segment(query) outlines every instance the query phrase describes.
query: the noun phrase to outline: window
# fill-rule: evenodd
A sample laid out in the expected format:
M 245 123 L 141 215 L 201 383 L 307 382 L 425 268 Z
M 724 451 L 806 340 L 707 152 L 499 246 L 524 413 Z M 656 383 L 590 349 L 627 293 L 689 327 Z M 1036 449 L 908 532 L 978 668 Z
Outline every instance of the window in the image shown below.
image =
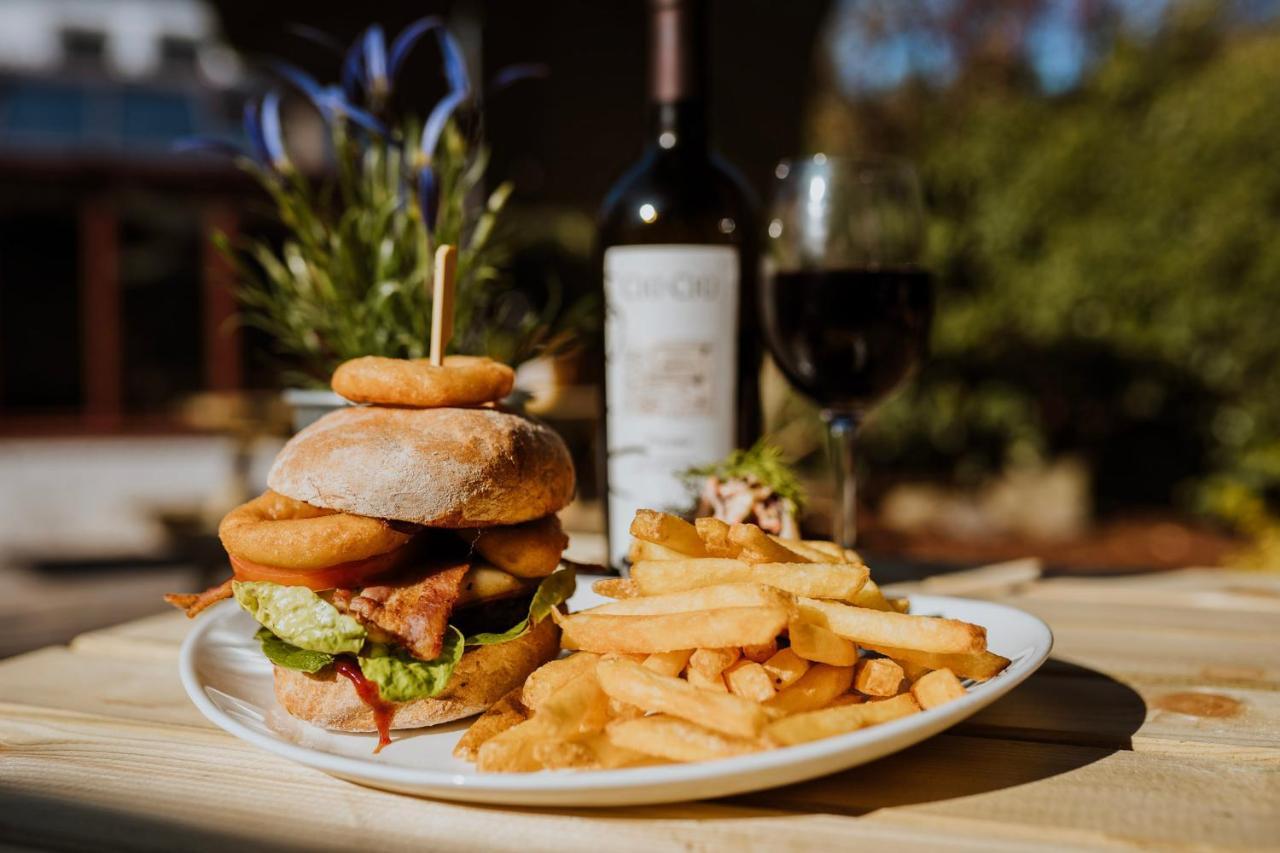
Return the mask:
M 69 67 L 90 70 L 100 69 L 104 65 L 106 50 L 106 34 L 100 31 L 70 28 L 61 32 L 64 60 Z

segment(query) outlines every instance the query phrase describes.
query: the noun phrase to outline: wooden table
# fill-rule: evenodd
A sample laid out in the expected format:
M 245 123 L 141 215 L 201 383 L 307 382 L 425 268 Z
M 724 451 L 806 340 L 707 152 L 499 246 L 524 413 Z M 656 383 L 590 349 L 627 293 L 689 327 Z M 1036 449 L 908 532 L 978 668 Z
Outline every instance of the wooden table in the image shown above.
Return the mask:
M 609 810 L 496 809 L 422 800 L 358 787 L 271 756 L 213 728 L 192 707 L 178 683 L 176 657 L 188 623 L 176 612 L 78 636 L 69 647 L 50 647 L 0 664 L 0 845 L 97 850 L 120 848 L 182 849 L 245 848 L 413 850 L 842 849 L 881 842 L 902 849 L 1014 850 L 1087 847 L 1280 846 L 1280 576 L 1195 569 L 1137 578 L 1041 580 L 1028 564 L 924 581 L 918 588 L 1004 600 L 1044 617 L 1057 634 L 1053 659 L 1027 683 L 971 721 L 897 756 L 810 783 L 714 802 Z

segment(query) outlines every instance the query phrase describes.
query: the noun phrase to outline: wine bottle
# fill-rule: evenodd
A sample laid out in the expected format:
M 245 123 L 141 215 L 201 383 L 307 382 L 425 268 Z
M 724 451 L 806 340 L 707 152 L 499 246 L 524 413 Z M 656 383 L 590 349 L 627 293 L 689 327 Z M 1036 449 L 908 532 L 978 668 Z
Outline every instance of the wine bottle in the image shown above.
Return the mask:
M 711 149 L 708 122 L 707 6 L 704 0 L 650 0 L 649 140 L 640 158 L 609 191 L 599 219 L 598 261 L 603 281 L 605 376 L 603 489 L 611 565 L 623 567 L 629 542 L 628 528 L 636 508 L 684 509 L 693 504 L 679 472 L 722 458 L 736 446 L 749 446 L 759 433 L 759 372 L 762 353 L 757 324 L 758 206 L 742 179 Z

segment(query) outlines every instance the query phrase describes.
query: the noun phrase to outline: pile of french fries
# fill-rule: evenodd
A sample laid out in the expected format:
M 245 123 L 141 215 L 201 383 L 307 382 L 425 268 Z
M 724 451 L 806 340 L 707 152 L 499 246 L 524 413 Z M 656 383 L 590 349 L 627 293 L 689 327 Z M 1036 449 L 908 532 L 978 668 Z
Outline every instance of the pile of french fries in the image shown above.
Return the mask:
M 996 676 L 1010 661 L 987 650 L 985 628 L 956 620 L 909 614 L 906 601 L 886 598 L 857 554 L 828 541 L 784 540 L 753 526 L 702 518 L 693 524 L 667 514 L 642 509 L 634 518 L 631 577 L 597 581 L 595 591 L 616 601 L 571 615 L 556 613 L 564 647 L 575 652 L 543 666 L 476 721 L 459 742 L 454 755 L 475 762 L 483 772 L 523 772 L 550 769 L 598 769 L 715 759 L 807 742 L 885 722 L 941 705 L 965 694 L 961 679 L 980 681 Z

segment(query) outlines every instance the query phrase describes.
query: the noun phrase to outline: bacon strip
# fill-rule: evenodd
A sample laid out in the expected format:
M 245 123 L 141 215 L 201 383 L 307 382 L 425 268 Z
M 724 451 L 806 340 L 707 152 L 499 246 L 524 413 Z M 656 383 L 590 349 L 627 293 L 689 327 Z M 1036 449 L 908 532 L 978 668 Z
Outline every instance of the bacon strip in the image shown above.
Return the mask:
M 470 567 L 467 562 L 443 568 L 436 568 L 412 583 L 364 587 L 347 605 L 347 609 L 362 621 L 382 630 L 420 659 L 430 660 L 440 656 L 449 618 L 460 594 L 463 580 Z
M 221 600 L 227 599 L 233 596 L 232 586 L 233 578 L 229 578 L 222 583 L 197 594 L 165 594 L 163 597 L 166 602 L 186 612 L 187 618 L 194 618 L 202 611 Z

